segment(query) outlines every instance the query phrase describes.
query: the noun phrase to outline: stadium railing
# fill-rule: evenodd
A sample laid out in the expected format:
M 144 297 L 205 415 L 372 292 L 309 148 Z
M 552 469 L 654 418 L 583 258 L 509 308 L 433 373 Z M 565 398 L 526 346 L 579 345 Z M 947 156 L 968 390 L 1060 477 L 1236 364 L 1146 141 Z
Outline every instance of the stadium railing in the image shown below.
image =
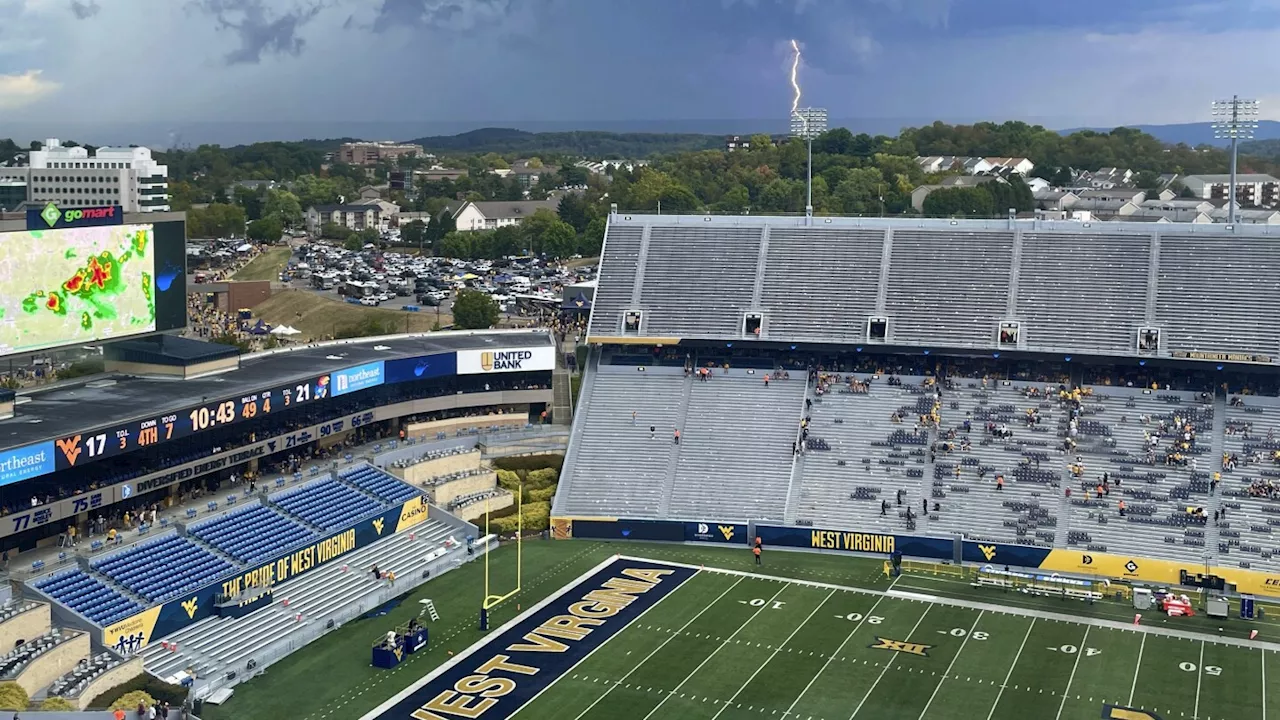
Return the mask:
M 252 658 L 253 667 L 223 668 L 217 677 L 198 679 L 191 690 L 194 698 L 206 699 L 219 690 L 233 686 L 265 672 L 269 666 L 351 621 L 413 590 L 446 571 L 455 569 L 469 560 L 465 543 L 460 545 L 421 568 L 410 576 L 398 577 L 395 585 L 385 587 L 372 594 L 363 597 L 359 602 L 344 606 L 328 614 L 306 618 L 306 623 L 298 630 L 255 651 Z

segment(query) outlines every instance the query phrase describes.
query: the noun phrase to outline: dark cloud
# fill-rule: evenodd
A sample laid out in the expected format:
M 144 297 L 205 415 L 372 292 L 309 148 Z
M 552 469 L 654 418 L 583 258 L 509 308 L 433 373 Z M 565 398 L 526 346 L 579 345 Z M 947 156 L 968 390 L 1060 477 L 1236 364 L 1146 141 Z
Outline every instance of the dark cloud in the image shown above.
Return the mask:
M 400 26 L 417 26 L 438 27 L 456 30 L 469 30 L 501 20 L 512 10 L 512 0 L 381 0 L 372 28 L 378 32 Z
M 256 64 L 266 55 L 299 55 L 305 46 L 305 40 L 298 35 L 301 28 L 313 19 L 324 8 L 323 4 L 297 5 L 286 11 L 280 12 L 267 8 L 263 0 L 192 0 L 190 5 L 214 17 L 220 28 L 233 31 L 240 41 L 240 47 L 224 56 L 228 64 Z
M 71 0 L 70 5 L 71 10 L 76 18 L 82 20 L 90 18 L 96 15 L 101 9 L 95 0 L 90 0 L 86 3 L 79 0 Z

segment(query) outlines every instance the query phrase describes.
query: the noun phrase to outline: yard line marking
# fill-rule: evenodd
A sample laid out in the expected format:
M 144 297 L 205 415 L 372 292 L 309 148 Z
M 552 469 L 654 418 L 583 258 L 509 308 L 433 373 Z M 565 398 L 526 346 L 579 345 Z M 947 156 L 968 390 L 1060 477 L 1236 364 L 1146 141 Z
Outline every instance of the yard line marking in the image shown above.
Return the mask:
M 865 623 L 867 618 L 871 616 L 887 595 L 882 595 L 863 616 L 837 649 L 831 655 L 821 669 L 813 677 L 795 700 L 783 714 L 784 720 L 794 709 L 816 681 L 843 650 L 845 646 Z M 889 587 L 890 590 L 902 576 L 898 575 Z M 845 661 L 842 656 L 840 661 Z
M 1266 707 L 1267 703 L 1266 684 L 1266 675 L 1265 664 L 1266 652 L 1265 648 L 1262 652 L 1262 663 L 1261 667 L 1263 700 L 1261 705 L 1262 711 L 1262 716 L 1261 720 L 1266 720 Z
M 1144 633 L 1143 635 L 1137 662 L 1131 686 L 1131 691 L 1129 696 L 1127 706 L 1132 707 L 1136 690 L 1136 686 L 1141 665 L 1147 635 Z
M 1014 669 L 1018 662 L 1037 619 L 1033 617 L 1028 629 L 1003 682 L 1002 683 L 996 699 L 986 719 L 991 720 Z
M 676 637 L 731 591 L 739 585 L 745 578 L 739 577 L 736 581 L 722 592 L 715 600 L 708 604 L 676 632 L 668 634 L 661 644 L 651 652 L 612 686 L 574 718 L 579 720 L 583 717 L 608 696 L 617 685 L 624 682 L 642 666 Z
M 712 720 L 716 720 L 730 704 L 733 704 L 741 693 L 761 671 L 766 665 L 774 659 L 784 646 L 788 644 L 793 638 L 812 618 L 826 603 L 835 593 L 833 589 L 791 633 L 773 652 L 765 662 L 760 664 L 743 685 L 730 698 L 726 704 L 721 706 L 720 710 L 713 716 Z
M 649 720 L 665 703 L 671 697 L 677 692 L 703 667 L 740 632 L 762 611 L 767 607 L 789 586 L 785 583 L 779 583 L 782 585 L 771 599 L 763 604 L 724 641 L 711 653 L 698 664 L 674 689 L 664 696 L 660 703 L 644 716 L 644 720 Z
M 854 713 L 850 716 L 850 720 L 857 716 L 866 701 L 876 688 L 897 658 L 896 652 L 893 657 L 885 664 L 884 668 L 876 680 L 855 709 Z M 907 640 L 912 636 L 934 605 L 929 604 L 913 628 L 907 635 Z
M 598 651 L 607 645 L 631 625 L 629 624 L 594 648 L 567 669 L 557 678 L 545 687 L 538 691 L 523 704 L 516 708 L 510 717 L 516 716 L 541 696 L 559 683 L 567 675 L 572 673 L 577 669 Z M 633 624 L 643 619 L 645 615 L 680 590 L 688 586 L 690 581 L 700 573 L 700 571 L 689 577 L 685 582 L 639 614 L 632 622 Z M 515 626 L 514 621 L 498 629 L 491 637 L 495 637 L 510 626 Z M 548 599 L 552 601 L 564 593 L 557 593 Z M 522 619 L 525 615 L 518 615 L 516 619 Z
M 1056 717 L 1060 720 L 1067 700 L 1069 691 L 1074 679 L 1081 657 L 1086 653 L 1087 639 L 1091 626 L 1086 626 L 1085 632 L 1079 647 L 1076 653 L 1076 659 L 1066 687 L 1063 693 L 1063 698 L 1058 713 Z
M 923 720 L 928 710 L 964 649 L 968 640 L 972 635 L 983 614 L 981 610 L 965 637 L 957 653 L 949 664 L 944 674 L 919 717 L 919 720 Z
M 1195 703 L 1192 718 L 1199 718 L 1198 711 L 1200 699 L 1202 678 L 1204 674 L 1204 642 L 1202 639 L 1201 644 L 1197 677 L 1197 683 Z

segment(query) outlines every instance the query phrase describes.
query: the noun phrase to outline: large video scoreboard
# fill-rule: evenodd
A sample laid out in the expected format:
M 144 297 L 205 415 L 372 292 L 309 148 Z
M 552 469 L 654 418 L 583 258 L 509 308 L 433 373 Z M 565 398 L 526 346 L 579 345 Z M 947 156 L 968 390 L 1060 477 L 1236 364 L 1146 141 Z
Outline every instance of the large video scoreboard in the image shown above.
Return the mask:
M 177 412 L 154 416 L 91 433 L 70 435 L 55 440 L 54 468 L 60 470 L 108 458 L 238 422 L 253 419 L 328 397 L 330 393 L 331 375 L 325 374 L 310 379 L 257 392 L 204 404 Z
M 137 221 L 152 219 L 137 213 L 125 224 L 125 213 L 117 206 L 63 210 L 51 204 L 40 210 L 29 210 L 26 229 L 0 233 L 0 276 L 0 356 L 111 340 L 185 327 L 185 228 L 183 220 Z

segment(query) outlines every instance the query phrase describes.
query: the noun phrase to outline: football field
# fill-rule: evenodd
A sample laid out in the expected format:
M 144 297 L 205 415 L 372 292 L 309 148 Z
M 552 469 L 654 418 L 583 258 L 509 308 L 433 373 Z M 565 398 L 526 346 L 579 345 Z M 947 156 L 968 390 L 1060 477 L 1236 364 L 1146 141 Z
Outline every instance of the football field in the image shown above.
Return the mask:
M 1024 610 L 895 590 L 876 592 L 811 581 L 769 577 L 767 567 L 756 573 L 626 558 L 656 568 L 679 568 L 684 574 L 662 586 L 661 594 L 608 628 L 603 620 L 594 623 L 600 635 L 581 634 L 577 645 L 561 633 L 564 657 L 548 657 L 548 665 L 512 673 L 512 684 L 532 682 L 476 717 L 513 717 L 525 720 L 691 718 L 795 718 L 799 720 L 905 719 L 972 720 L 1139 718 L 1149 717 L 1242 720 L 1280 719 L 1280 658 L 1273 649 L 1177 632 L 1149 632 L 1119 623 L 1072 617 L 1070 603 L 1059 613 Z M 464 674 L 491 656 L 509 658 L 510 638 L 527 638 L 549 627 L 545 618 L 560 617 L 589 587 L 582 581 L 515 619 L 453 661 Z M 473 697 L 446 675 L 435 673 L 402 694 L 398 712 L 385 708 L 366 717 L 393 718 L 444 691 L 455 699 L 484 696 L 475 675 L 457 676 L 471 682 Z M 413 717 L 463 717 L 449 713 Z

